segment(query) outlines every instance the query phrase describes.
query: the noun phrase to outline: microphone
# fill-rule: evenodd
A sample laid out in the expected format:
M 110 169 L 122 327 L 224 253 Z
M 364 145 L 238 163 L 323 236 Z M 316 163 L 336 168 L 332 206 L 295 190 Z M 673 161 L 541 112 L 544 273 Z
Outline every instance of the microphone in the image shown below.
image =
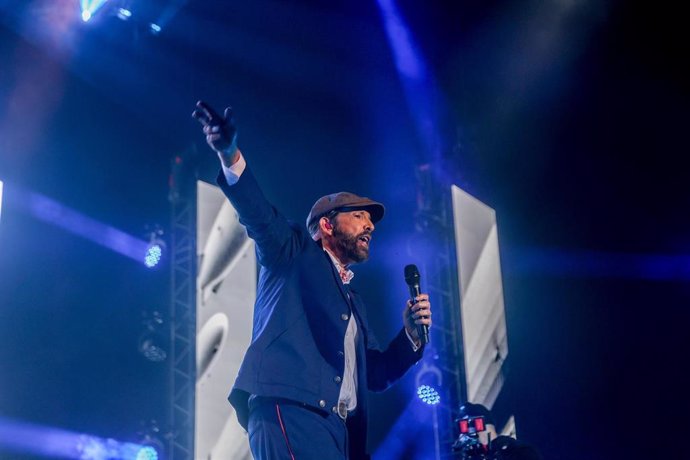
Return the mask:
M 404 272 L 405 281 L 409 288 L 412 304 L 416 303 L 415 298 L 420 295 L 420 275 L 418 269 L 415 264 L 405 265 Z M 417 325 L 417 332 L 422 344 L 427 344 L 429 341 L 429 329 L 427 325 Z

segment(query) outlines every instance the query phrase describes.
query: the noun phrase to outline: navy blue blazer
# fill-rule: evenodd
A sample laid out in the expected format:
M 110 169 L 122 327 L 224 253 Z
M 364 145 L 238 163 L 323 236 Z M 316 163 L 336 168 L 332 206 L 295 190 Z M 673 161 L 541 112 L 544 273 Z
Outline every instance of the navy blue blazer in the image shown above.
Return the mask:
M 331 260 L 320 244 L 312 239 L 304 226 L 289 222 L 265 198 L 251 171 L 248 167 L 235 185 L 228 185 L 222 172 L 218 175 L 218 184 L 238 212 L 240 220 L 255 243 L 260 270 L 254 314 L 252 339 L 241 366 L 229 399 L 236 411 L 240 423 L 246 430 L 248 415 L 247 399 L 251 394 L 289 399 L 309 406 L 326 414 L 337 405 L 344 368 L 344 338 L 350 315 L 354 313 L 359 332 L 356 345 L 358 386 L 357 424 L 348 419 L 349 434 L 357 446 L 351 458 L 361 458 L 356 451 L 364 452 L 366 441 L 367 390 L 382 391 L 399 378 L 422 357 L 423 348 L 414 352 L 403 327 L 386 349 L 381 350 L 369 326 L 366 307 L 357 293 L 343 284 Z

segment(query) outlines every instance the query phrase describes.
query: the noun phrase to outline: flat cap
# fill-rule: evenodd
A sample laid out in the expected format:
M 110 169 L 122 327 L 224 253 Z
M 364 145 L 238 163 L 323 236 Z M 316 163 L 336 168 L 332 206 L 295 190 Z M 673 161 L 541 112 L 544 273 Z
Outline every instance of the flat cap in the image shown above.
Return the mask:
M 358 210 L 365 210 L 369 212 L 373 223 L 376 223 L 382 219 L 385 209 L 383 205 L 366 197 L 361 197 L 355 194 L 348 192 L 338 192 L 320 198 L 314 203 L 306 220 L 307 229 L 312 222 L 335 210 L 340 212 L 344 212 Z

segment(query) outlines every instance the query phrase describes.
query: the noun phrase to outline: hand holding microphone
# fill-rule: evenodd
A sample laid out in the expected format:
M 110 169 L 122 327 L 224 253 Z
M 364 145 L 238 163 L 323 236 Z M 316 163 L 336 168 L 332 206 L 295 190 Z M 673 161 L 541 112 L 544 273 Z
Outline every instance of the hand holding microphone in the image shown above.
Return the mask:
M 408 333 L 413 339 L 418 340 L 423 344 L 429 343 L 429 328 L 432 324 L 431 317 L 431 307 L 428 294 L 421 293 L 419 272 L 416 266 L 411 264 L 406 266 L 404 271 L 405 279 L 410 291 L 410 298 L 403 313 L 403 321 Z

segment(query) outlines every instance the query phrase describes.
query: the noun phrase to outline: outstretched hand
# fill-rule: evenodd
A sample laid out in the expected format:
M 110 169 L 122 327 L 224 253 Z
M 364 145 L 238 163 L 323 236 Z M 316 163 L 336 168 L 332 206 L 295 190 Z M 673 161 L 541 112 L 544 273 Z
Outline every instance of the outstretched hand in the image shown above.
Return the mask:
M 198 101 L 192 117 L 198 120 L 201 124 L 208 144 L 219 156 L 224 165 L 228 167 L 237 161 L 239 157 L 239 151 L 237 147 L 237 131 L 232 116 L 232 108 L 229 107 L 225 109 L 223 116 L 221 116 L 212 108 L 206 103 L 202 101 Z

